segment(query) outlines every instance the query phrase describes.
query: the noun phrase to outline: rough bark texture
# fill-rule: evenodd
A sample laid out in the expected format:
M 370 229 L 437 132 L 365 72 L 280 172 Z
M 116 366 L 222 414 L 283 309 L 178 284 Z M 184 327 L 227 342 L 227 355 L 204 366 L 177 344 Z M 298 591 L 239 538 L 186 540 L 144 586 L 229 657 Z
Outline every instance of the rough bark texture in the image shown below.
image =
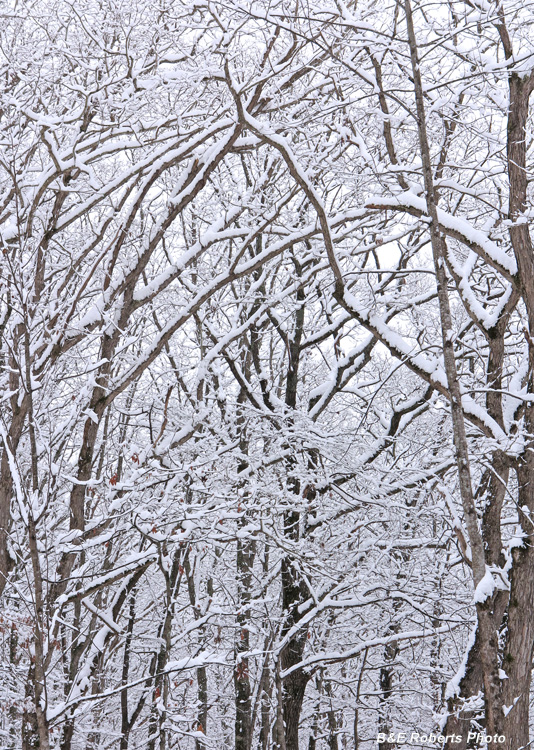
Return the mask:
M 513 564 L 510 576 L 510 596 L 507 620 L 507 629 L 503 660 L 503 668 L 509 678 L 503 681 L 504 705 L 513 707 L 506 716 L 505 727 L 508 749 L 515 750 L 529 743 L 529 713 L 532 652 L 534 633 L 532 611 L 534 600 L 534 557 L 530 544 L 525 547 L 513 550 Z M 530 96 L 534 88 L 534 73 L 521 77 L 512 71 L 509 76 L 509 103 L 507 157 L 509 185 L 509 218 L 512 222 L 509 231 L 519 273 L 522 296 L 527 311 L 529 366 L 528 391 L 532 393 L 534 385 L 534 254 L 528 224 L 522 221 L 527 204 L 526 131 Z M 532 512 L 534 508 L 534 464 L 533 443 L 528 441 L 516 469 L 519 491 L 519 506 L 525 506 Z M 503 14 L 498 28 L 506 57 L 511 60 L 513 54 Z M 534 433 L 534 409 L 531 402 L 525 407 L 525 427 L 527 436 Z M 526 534 L 531 535 L 530 523 L 520 514 L 521 524 Z
M 299 750 L 299 732 L 300 718 L 305 691 L 310 675 L 298 667 L 283 679 L 283 714 L 286 750 Z M 309 597 L 308 587 L 291 557 L 286 555 L 283 559 L 281 568 L 282 586 L 282 603 L 285 620 L 282 631 L 282 637 L 295 627 L 303 616 L 298 607 Z M 303 290 L 299 289 L 296 300 L 302 303 L 295 315 L 295 331 L 288 343 L 289 359 L 286 387 L 286 404 L 292 408 L 296 408 L 300 349 L 305 315 Z M 297 630 L 280 652 L 280 661 L 282 673 L 298 664 L 302 659 L 306 642 L 307 630 Z M 284 513 L 284 535 L 295 544 L 300 538 L 300 513 L 291 510 Z M 289 483 L 290 492 L 298 497 L 301 491 L 300 481 L 290 478 Z
M 532 613 L 534 598 L 534 551 L 531 545 L 527 543 L 512 550 L 513 565 L 510 575 L 510 591 L 506 622 L 507 628 L 502 667 L 508 678 L 503 681 L 503 702 L 507 712 L 504 722 L 504 730 L 507 740 L 507 750 L 516 750 L 527 745 L 530 737 L 529 726 L 529 713 L 534 634 L 534 620 Z M 534 512 L 534 492 L 532 486 L 534 467 L 532 450 L 528 450 L 525 459 L 525 465 L 519 467 L 517 473 L 520 503 Z M 523 515 L 522 524 L 525 530 L 532 525 Z
M 283 679 L 283 717 L 285 728 L 285 738 L 286 750 L 298 750 L 299 744 L 299 732 L 300 716 L 305 692 L 310 676 L 302 668 L 297 668 Z M 294 567 L 290 559 L 285 558 L 282 563 L 283 608 L 286 615 L 286 621 L 282 632 L 282 636 L 300 621 L 302 615 L 298 610 L 299 604 L 306 600 L 308 596 L 307 587 Z M 287 645 L 282 649 L 280 657 L 281 668 L 283 672 L 295 666 L 302 660 L 306 639 L 306 631 L 300 630 L 288 640 Z

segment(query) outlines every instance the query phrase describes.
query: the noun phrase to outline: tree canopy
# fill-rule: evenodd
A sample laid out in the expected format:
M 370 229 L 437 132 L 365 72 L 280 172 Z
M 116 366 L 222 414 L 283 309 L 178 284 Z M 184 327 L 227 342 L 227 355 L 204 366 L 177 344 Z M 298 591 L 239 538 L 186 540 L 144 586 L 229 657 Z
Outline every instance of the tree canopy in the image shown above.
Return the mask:
M 516 0 L 352 1 L 254 0 L 6 0 L 0 15 L 0 747 L 12 750 L 210 750 L 391 750 L 404 744 L 427 748 L 430 736 L 456 737 L 459 750 L 480 746 L 489 734 L 506 750 L 529 746 L 534 619 L 534 281 L 531 94 L 534 89 L 533 6 Z

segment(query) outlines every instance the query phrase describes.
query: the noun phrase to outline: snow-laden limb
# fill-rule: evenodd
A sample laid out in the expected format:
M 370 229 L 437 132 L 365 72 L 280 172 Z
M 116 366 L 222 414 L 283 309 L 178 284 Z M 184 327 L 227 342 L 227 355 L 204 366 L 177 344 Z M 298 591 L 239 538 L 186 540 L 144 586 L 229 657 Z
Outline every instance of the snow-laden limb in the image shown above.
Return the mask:
M 456 239 L 469 247 L 493 268 L 503 275 L 508 281 L 514 281 L 517 273 L 517 264 L 502 248 L 489 238 L 485 232 L 474 227 L 465 219 L 459 216 L 454 216 L 438 207 L 438 217 L 440 226 L 444 233 Z M 391 197 L 379 196 L 373 196 L 367 199 L 366 206 L 377 210 L 390 208 L 409 213 L 418 217 L 428 217 L 425 199 L 414 192 L 408 191 Z
M 389 326 L 383 318 L 370 311 L 363 308 L 354 295 L 346 290 L 343 294 L 343 300 L 345 308 L 389 349 L 393 355 L 445 396 L 449 398 L 446 376 L 440 359 L 435 357 L 431 358 L 419 352 L 414 352 L 412 346 L 405 341 L 403 337 Z M 469 395 L 464 393 L 462 397 L 462 407 L 467 418 L 485 434 L 506 445 L 507 437 L 503 430 L 484 408 L 474 401 Z
M 337 259 L 332 238 L 332 233 L 329 219 L 322 200 L 308 176 L 301 166 L 297 157 L 293 153 L 290 145 L 285 138 L 265 125 L 251 114 L 247 105 L 242 102 L 240 94 L 233 81 L 229 66 L 225 70 L 229 86 L 235 100 L 240 120 L 263 140 L 276 148 L 281 154 L 287 165 L 289 172 L 304 192 L 316 212 L 325 244 L 328 259 L 337 284 L 342 285 L 342 271 Z
M 80 691 L 75 695 L 70 695 L 68 699 L 47 710 L 47 718 L 54 725 L 65 714 L 84 703 L 105 700 L 146 682 L 146 677 L 132 680 L 132 681 L 125 685 L 96 694 L 88 694 Z M 171 675 L 197 669 L 203 666 L 214 665 L 229 666 L 227 653 L 207 652 L 170 662 L 162 674 Z M 102 627 L 100 641 L 104 638 L 105 632 Z
M 436 628 L 429 628 L 425 630 L 401 631 L 393 635 L 372 639 L 365 641 L 353 648 L 343 652 L 338 652 L 334 651 L 318 653 L 305 659 L 282 673 L 282 678 L 286 677 L 297 669 L 312 670 L 316 669 L 319 665 L 339 663 L 356 657 L 370 648 L 378 646 L 384 646 L 394 641 L 415 640 L 426 639 L 438 635 L 451 632 L 456 627 L 460 627 L 462 623 L 450 623 Z

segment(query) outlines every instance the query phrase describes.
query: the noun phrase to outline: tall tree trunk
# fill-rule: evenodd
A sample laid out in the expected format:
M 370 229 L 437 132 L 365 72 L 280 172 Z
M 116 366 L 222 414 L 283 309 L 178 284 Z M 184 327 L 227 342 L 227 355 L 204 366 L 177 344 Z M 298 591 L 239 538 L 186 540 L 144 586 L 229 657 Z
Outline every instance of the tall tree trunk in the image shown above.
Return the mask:
M 275 684 L 277 701 L 276 708 L 276 719 L 273 726 L 273 740 L 272 742 L 273 750 L 287 750 L 286 745 L 286 734 L 284 725 L 283 702 L 283 686 L 280 674 L 280 659 L 276 663 L 275 680 Z
M 252 738 L 252 727 L 251 722 L 252 716 L 251 689 L 248 653 L 250 649 L 250 607 L 252 576 L 254 557 L 254 543 L 249 540 L 237 539 L 237 576 L 239 609 L 237 616 L 237 637 L 235 641 L 235 658 L 234 679 L 236 716 L 235 727 L 235 750 L 250 750 Z
M 511 750 L 527 745 L 529 740 L 529 711 L 532 662 L 534 593 L 533 583 L 534 559 L 530 545 L 513 550 L 513 563 L 510 579 L 510 594 L 503 668 L 508 676 L 503 685 L 507 747 Z M 534 88 L 534 72 L 522 77 L 515 72 L 509 72 L 509 101 L 507 155 L 509 187 L 509 233 L 519 272 L 521 291 L 527 312 L 528 324 L 527 336 L 529 364 L 528 393 L 534 392 L 534 253 L 528 224 L 524 219 L 527 206 L 527 121 L 529 114 L 529 100 Z M 517 471 L 519 494 L 518 507 L 526 506 L 530 513 L 534 512 L 534 445 L 532 438 L 534 431 L 534 405 L 530 402 L 525 407 L 524 430 L 527 437 L 524 451 L 518 460 Z M 515 65 L 512 46 L 506 25 L 504 11 L 501 5 L 497 27 L 506 58 L 512 69 Z M 520 511 L 520 520 L 524 533 L 531 537 L 531 523 Z
M 208 721 L 208 680 L 206 667 L 202 666 L 196 669 L 198 695 L 197 730 L 207 735 Z M 194 578 L 188 551 L 184 557 L 184 568 L 186 575 L 189 598 L 195 620 L 200 619 L 201 615 Z M 201 750 L 206 745 L 203 741 L 197 738 L 195 744 L 196 750 Z M 208 581 L 208 593 L 210 597 L 213 595 L 213 583 L 210 578 Z M 204 638 L 204 627 L 200 626 L 198 630 L 200 639 Z
M 129 721 L 128 690 L 126 688 L 129 678 L 130 659 L 131 651 L 131 645 L 135 620 L 135 608 L 136 592 L 134 591 L 131 596 L 129 615 L 124 646 L 122 671 L 121 680 L 122 690 L 120 698 L 121 706 L 121 727 L 120 750 L 128 750 L 129 740 L 129 736 L 131 728 Z
M 333 692 L 331 682 L 327 681 L 325 684 L 325 693 L 330 700 L 330 706 L 327 712 L 328 734 L 328 746 L 329 750 L 338 750 L 339 747 L 338 742 L 338 722 L 334 705 L 333 704 Z
M 310 675 L 300 668 L 293 669 L 302 659 L 306 643 L 307 629 L 296 629 L 280 652 L 280 663 L 282 672 L 292 669 L 291 673 L 284 677 L 282 695 L 286 750 L 299 750 L 299 728 L 302 705 L 306 688 Z M 281 566 L 282 588 L 282 604 L 284 615 L 283 636 L 296 627 L 302 616 L 298 606 L 309 598 L 309 589 L 290 555 L 284 555 Z M 295 330 L 292 337 L 288 340 L 288 351 L 289 359 L 286 383 L 286 404 L 292 409 L 296 408 L 300 351 L 305 315 L 303 289 L 299 289 L 296 296 L 300 305 L 295 314 Z M 300 538 L 300 513 L 290 509 L 284 515 L 284 535 L 295 544 Z M 288 487 L 289 493 L 299 498 L 302 489 L 299 480 L 290 476 Z M 299 265 L 295 260 L 297 274 L 301 275 L 302 271 Z M 290 459 L 288 463 L 288 473 L 290 474 L 293 463 Z M 311 490 L 310 501 L 315 490 Z
M 164 617 L 158 630 L 158 638 L 161 645 L 155 661 L 154 679 L 152 697 L 152 704 L 149 723 L 149 738 L 147 750 L 165 750 L 167 742 L 166 727 L 166 714 L 168 699 L 168 676 L 165 671 L 169 659 L 171 647 L 172 624 L 175 608 L 174 604 L 178 591 L 181 579 L 181 552 L 178 548 L 174 553 L 171 569 L 167 571 L 166 566 L 161 563 L 161 568 L 165 581 Z M 184 566 L 188 578 L 192 575 L 189 566 L 188 553 L 185 553 Z M 167 549 L 163 548 L 164 555 Z
M 15 456 L 22 433 L 29 406 L 29 397 L 27 392 L 19 405 L 19 394 L 21 386 L 18 363 L 14 351 L 8 359 L 9 371 L 9 389 L 12 395 L 9 402 L 11 407 L 11 423 L 6 434 L 2 436 L 3 447 L 0 465 L 0 597 L 4 589 L 8 575 L 13 565 L 9 552 L 9 534 L 11 527 L 11 504 L 13 493 L 13 484 L 12 469 L 10 464 L 9 455 Z M 22 334 L 22 327 L 19 323 L 13 344 L 15 350 L 19 342 L 19 338 Z
M 482 476 L 477 492 L 484 502 L 484 512 L 482 522 L 482 529 L 487 565 L 503 566 L 504 562 L 502 550 L 501 525 L 500 516 L 509 477 L 509 464 L 502 452 L 497 452 L 492 456 L 491 467 Z M 460 736 L 462 741 L 456 746 L 458 750 L 467 749 L 467 737 L 469 730 L 477 730 L 478 724 L 473 723 L 477 712 L 462 709 L 464 701 L 478 695 L 483 688 L 483 675 L 480 651 L 482 634 L 477 628 L 474 640 L 466 656 L 466 665 L 455 695 L 448 698 L 447 703 L 449 714 L 444 732 Z M 496 632 L 501 632 L 506 622 L 510 596 L 507 591 L 502 590 L 495 593 L 493 601 L 493 609 L 494 627 Z
M 460 490 L 465 520 L 469 537 L 473 580 L 475 589 L 487 573 L 482 535 L 479 529 L 475 501 L 472 488 L 469 455 L 461 397 L 461 392 L 454 350 L 452 320 L 447 285 L 445 240 L 440 231 L 435 197 L 429 143 L 427 133 L 423 89 L 410 0 L 404 3 L 413 77 L 419 139 L 423 171 L 427 209 L 430 220 L 430 236 L 436 276 L 445 369 L 450 397 L 454 442 Z M 493 599 L 489 596 L 476 604 L 478 624 L 481 633 L 480 652 L 484 689 L 485 713 L 485 729 L 490 735 L 502 734 L 503 717 L 501 687 L 499 673 L 499 650 L 497 633 L 493 616 Z
M 38 457 L 34 418 L 30 344 L 28 323 L 26 323 L 24 340 L 25 360 L 26 391 L 28 395 L 28 420 L 31 466 L 31 484 L 32 492 L 27 505 L 27 525 L 33 582 L 34 614 L 34 631 L 32 665 L 31 671 L 33 678 L 33 697 L 35 716 L 35 722 L 37 726 L 39 750 L 49 750 L 49 729 L 47 717 L 47 691 L 44 646 L 48 635 L 48 626 L 45 618 L 43 577 L 37 536 L 36 503 L 39 489 L 38 470 Z
M 297 668 L 284 677 L 282 695 L 286 750 L 299 750 L 299 732 L 300 716 L 305 692 L 310 676 L 301 668 Z M 282 563 L 283 609 L 287 614 L 282 636 L 298 623 L 302 616 L 299 610 L 299 605 L 307 599 L 309 594 L 308 588 L 290 558 L 285 557 Z M 281 651 L 280 660 L 282 671 L 285 672 L 301 662 L 306 642 L 307 629 L 300 629 L 288 641 Z M 298 514 L 288 514 L 289 523 L 286 527 L 286 532 L 289 536 L 291 527 L 299 522 Z
M 379 677 L 380 688 L 379 703 L 379 709 L 378 732 L 388 736 L 391 730 L 390 719 L 390 705 L 394 682 L 394 674 L 393 663 L 397 657 L 398 649 L 398 643 L 395 641 L 391 641 L 384 647 L 384 662 L 380 670 Z M 389 743 L 387 739 L 378 743 L 379 750 L 392 750 L 396 747 L 395 743 Z M 390 633 L 398 631 L 398 627 L 395 626 L 385 631 Z
M 503 700 L 505 713 L 504 728 L 507 750 L 515 750 L 528 746 L 530 737 L 529 724 L 529 714 L 534 635 L 534 550 L 528 540 L 532 534 L 532 515 L 526 518 L 524 513 L 520 512 L 523 530 L 526 539 L 521 546 L 512 548 L 512 568 L 510 572 L 510 596 L 506 622 L 505 643 L 503 654 L 503 670 L 507 676 L 503 681 Z M 527 507 L 534 514 L 534 454 L 530 449 L 518 468 L 519 508 Z

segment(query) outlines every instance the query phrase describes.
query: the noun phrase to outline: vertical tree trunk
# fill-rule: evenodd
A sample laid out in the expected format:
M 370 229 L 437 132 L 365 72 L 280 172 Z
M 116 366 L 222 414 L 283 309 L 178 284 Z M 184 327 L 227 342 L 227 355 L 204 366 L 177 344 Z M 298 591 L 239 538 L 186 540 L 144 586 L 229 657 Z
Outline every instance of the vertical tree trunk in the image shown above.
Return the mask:
M 320 669 L 316 677 L 315 686 L 318 696 L 315 705 L 315 710 L 310 730 L 310 734 L 308 746 L 308 750 L 316 750 L 317 746 L 317 738 L 319 734 L 321 703 L 323 691 L 323 674 L 324 670 Z
M 479 529 L 475 502 L 472 488 L 469 456 L 461 397 L 461 392 L 454 350 L 452 320 L 447 285 L 445 241 L 440 231 L 435 196 L 429 145 L 427 135 L 424 96 L 410 0 L 405 0 L 406 20 L 414 85 L 417 118 L 427 209 L 430 220 L 430 235 L 437 286 L 443 347 L 444 362 L 451 402 L 451 412 L 456 459 L 461 496 L 465 520 L 469 536 L 473 580 L 475 589 L 486 574 L 486 563 L 482 536 Z M 478 624 L 481 633 L 480 652 L 484 689 L 486 731 L 490 734 L 502 734 L 503 718 L 501 689 L 499 671 L 500 664 L 497 633 L 493 617 L 493 600 L 489 597 L 476 605 Z
M 33 696 L 35 715 L 39 741 L 38 746 L 40 750 L 49 750 L 49 730 L 47 716 L 47 690 L 44 652 L 45 634 L 48 630 L 45 618 L 43 578 L 37 536 L 37 528 L 35 516 L 35 507 L 39 490 L 38 471 L 38 457 L 34 421 L 33 398 L 33 389 L 31 373 L 30 345 L 28 324 L 26 323 L 24 342 L 25 358 L 26 391 L 28 395 L 28 421 L 30 445 L 31 469 L 31 480 L 32 493 L 27 504 L 27 525 L 33 582 L 34 614 L 34 632 L 32 661 L 33 683 Z
M 333 692 L 331 683 L 329 681 L 325 683 L 325 693 L 330 699 L 330 707 L 327 713 L 328 731 L 328 746 L 329 750 L 338 750 L 338 723 L 335 709 L 333 705 Z
M 284 677 L 282 695 L 286 750 L 299 750 L 299 728 L 302 705 L 306 688 L 310 675 L 301 668 L 296 668 L 288 675 Z M 297 624 L 302 615 L 298 611 L 298 605 L 307 599 L 308 590 L 298 571 L 294 567 L 292 561 L 286 557 L 282 563 L 283 609 L 287 613 L 285 625 L 282 632 L 282 636 L 292 627 Z M 307 630 L 300 630 L 291 637 L 281 651 L 280 660 L 282 671 L 295 667 L 302 659 L 306 641 Z M 294 525 L 296 520 L 290 518 L 290 522 Z M 299 514 L 288 514 L 291 517 Z M 286 533 L 290 532 L 286 525 Z
M 197 672 L 198 698 L 199 705 L 198 710 L 198 730 L 206 734 L 208 729 L 208 679 L 206 667 L 198 667 Z M 196 744 L 196 750 L 202 750 L 204 743 L 202 740 L 197 739 Z
M 27 393 L 19 405 L 19 393 L 21 386 L 18 364 L 14 351 L 8 359 L 9 371 L 9 388 L 12 394 L 9 401 L 11 408 L 11 423 L 3 441 L 2 457 L 0 463 L 0 596 L 3 591 L 10 571 L 13 564 L 9 554 L 8 539 L 11 526 L 11 502 L 13 494 L 13 479 L 8 454 L 15 456 L 29 407 L 29 398 Z M 13 344 L 14 348 L 18 345 L 22 327 L 19 323 Z
M 130 654 L 135 618 L 135 590 L 132 594 L 124 647 L 121 683 L 123 689 L 120 696 L 121 708 L 121 727 L 120 750 L 128 750 L 130 729 L 129 716 L 128 695 L 128 691 L 125 686 L 129 683 Z
M 510 574 L 510 593 L 506 624 L 507 628 L 502 667 L 507 676 L 503 683 L 503 701 L 506 713 L 504 728 L 507 750 L 515 750 L 528 745 L 530 737 L 529 724 L 529 715 L 534 636 L 534 550 L 528 540 L 532 533 L 532 521 L 520 512 L 523 530 L 526 538 L 521 547 L 512 548 L 513 565 Z M 532 451 L 528 451 L 517 472 L 519 492 L 519 506 L 534 511 L 534 489 L 532 485 L 534 474 L 534 463 Z
M 271 713 L 272 686 L 270 661 L 271 659 L 270 653 L 274 637 L 272 633 L 265 637 L 263 664 L 257 699 L 259 701 L 260 715 L 260 727 L 258 743 L 258 750 L 268 750 L 269 746 Z M 262 564 L 262 568 L 265 575 L 267 575 L 269 570 L 269 553 L 266 548 Z M 264 626 L 266 630 L 269 628 L 269 621 L 267 616 L 264 621 Z
M 359 732 L 359 711 L 361 690 L 361 686 L 368 654 L 368 649 L 366 649 L 364 653 L 358 679 L 355 698 L 356 700 L 356 706 L 354 711 L 353 728 L 353 738 L 354 750 L 359 750 L 360 741 Z
M 380 670 L 379 677 L 380 688 L 378 732 L 389 735 L 391 730 L 390 717 L 390 705 L 394 682 L 394 674 L 393 663 L 397 657 L 398 649 L 398 642 L 392 641 L 384 647 L 384 662 Z M 396 747 L 395 743 L 391 743 L 386 740 L 378 743 L 379 750 L 392 750 Z M 386 632 L 393 632 L 399 628 L 390 628 Z
M 238 537 L 236 551 L 236 567 L 238 608 L 236 616 L 237 629 L 234 644 L 234 675 L 235 731 L 234 736 L 235 750 L 250 750 L 252 739 L 252 694 L 250 678 L 250 665 L 248 655 L 250 648 L 250 609 L 252 578 L 255 555 L 255 542 L 249 539 Z M 243 457 L 237 468 L 238 475 L 245 471 L 249 465 L 246 459 L 248 452 L 245 420 L 243 415 L 239 414 L 237 425 L 239 431 L 240 451 Z M 246 525 L 248 515 L 246 506 L 247 500 L 246 481 L 240 481 L 238 487 L 238 511 L 241 515 L 237 524 L 241 527 Z M 248 377 L 250 370 L 251 352 L 246 350 L 243 363 L 244 369 Z M 247 398 L 241 390 L 238 398 L 240 405 Z
M 512 750 L 527 745 L 529 740 L 529 711 L 532 662 L 534 590 L 533 586 L 534 560 L 531 548 L 528 543 L 524 548 L 513 549 L 513 564 L 510 576 L 510 598 L 503 663 L 503 668 L 508 677 L 503 683 L 504 702 L 506 707 L 505 729 L 508 749 Z M 509 100 L 507 156 L 509 187 L 509 233 L 519 272 L 522 296 L 526 307 L 528 319 L 527 337 L 529 362 L 528 392 L 532 394 L 534 387 L 534 253 L 528 224 L 524 220 L 524 213 L 527 207 L 527 121 L 529 113 L 529 99 L 534 87 L 534 72 L 522 77 L 512 71 L 509 75 Z M 532 439 L 534 432 L 534 406 L 530 401 L 525 408 L 525 433 L 527 437 L 524 451 L 518 460 L 517 473 L 519 493 L 519 507 L 526 506 L 531 514 L 534 510 L 534 445 Z M 506 58 L 513 67 L 513 52 L 505 21 L 504 12 L 501 6 L 497 26 Z M 524 532 L 531 536 L 531 523 L 520 512 L 520 520 Z
M 181 552 L 178 548 L 174 554 L 171 569 L 168 573 L 164 566 L 162 566 L 166 586 L 164 608 L 164 616 L 158 632 L 158 636 L 161 645 L 155 661 L 154 681 L 152 696 L 152 705 L 149 723 L 149 735 L 148 750 L 165 750 L 167 741 L 166 728 L 166 712 L 168 700 L 168 676 L 165 671 L 169 659 L 171 647 L 172 623 L 175 609 L 174 604 L 180 582 Z M 188 557 L 186 553 L 184 567 L 189 578 L 190 574 Z
M 260 750 L 268 750 L 269 744 L 270 724 L 271 692 L 269 688 L 262 690 L 261 703 L 261 721 L 258 746 Z
M 196 669 L 198 694 L 197 730 L 207 735 L 208 723 L 208 680 L 206 667 L 202 666 Z M 197 592 L 189 557 L 189 552 L 186 552 L 184 559 L 184 567 L 187 579 L 188 592 L 194 619 L 198 620 L 201 615 L 200 609 L 198 603 Z M 201 740 L 197 738 L 195 744 L 196 750 L 202 750 L 205 743 Z M 213 594 L 211 578 L 208 582 L 208 592 L 210 596 Z M 199 637 L 204 638 L 204 629 L 201 625 L 199 628 Z
M 282 692 L 286 750 L 299 750 L 299 728 L 302 705 L 306 688 L 310 675 L 298 667 L 284 678 Z M 287 554 L 283 559 L 281 567 L 282 587 L 282 604 L 284 615 L 283 636 L 297 625 L 302 616 L 298 606 L 309 597 L 309 590 L 297 567 Z M 295 314 L 295 331 L 288 343 L 289 359 L 286 383 L 286 404 L 292 409 L 296 408 L 300 351 L 304 320 L 304 291 L 300 288 L 297 293 L 297 301 L 301 303 Z M 302 659 L 306 642 L 307 629 L 296 631 L 283 648 L 280 655 L 280 663 L 282 671 L 295 667 Z M 293 542 L 297 542 L 300 537 L 300 513 L 290 509 L 284 515 L 284 535 Z M 298 497 L 301 492 L 300 481 L 290 476 L 288 487 L 290 493 Z M 298 274 L 301 274 L 300 265 L 295 262 Z M 288 461 L 288 474 L 291 470 L 292 462 Z
M 284 725 L 283 704 L 283 686 L 280 674 L 280 660 L 276 663 L 275 682 L 277 700 L 276 711 L 276 719 L 273 728 L 273 750 L 287 750 L 286 745 L 286 734 Z
M 250 649 L 250 633 L 249 629 L 250 617 L 249 609 L 251 594 L 252 575 L 254 559 L 254 544 L 249 540 L 238 539 L 237 546 L 237 560 L 236 558 L 239 609 L 237 615 L 237 636 L 235 642 L 235 656 L 234 679 L 236 719 L 235 723 L 235 750 L 250 750 L 252 738 L 252 731 L 251 720 L 252 716 L 251 689 L 248 653 Z
M 11 502 L 13 494 L 13 482 L 6 447 L 4 446 L 0 463 L 0 596 L 3 591 L 13 564 L 9 554 L 9 534 L 11 526 Z M 22 432 L 25 416 L 25 410 L 17 406 L 16 410 L 7 439 L 10 445 L 8 449 L 15 455 Z

